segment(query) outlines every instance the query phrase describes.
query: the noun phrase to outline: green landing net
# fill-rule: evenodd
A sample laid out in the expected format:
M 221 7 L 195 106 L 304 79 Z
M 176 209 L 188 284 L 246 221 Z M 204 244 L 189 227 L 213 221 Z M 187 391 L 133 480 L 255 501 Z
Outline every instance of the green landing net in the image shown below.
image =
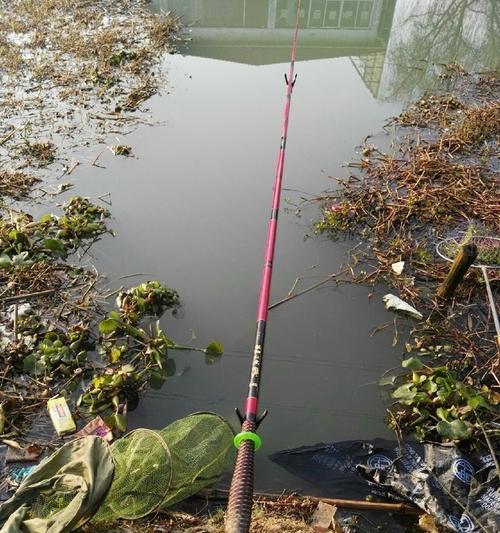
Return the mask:
M 92 521 L 107 522 L 119 519 L 137 519 L 161 508 L 165 508 L 198 492 L 203 488 L 217 481 L 220 475 L 227 469 L 233 458 L 233 430 L 223 418 L 211 413 L 197 413 L 176 421 L 160 431 L 137 429 L 115 442 L 111 447 L 111 453 L 115 466 L 115 471 L 109 492 Z

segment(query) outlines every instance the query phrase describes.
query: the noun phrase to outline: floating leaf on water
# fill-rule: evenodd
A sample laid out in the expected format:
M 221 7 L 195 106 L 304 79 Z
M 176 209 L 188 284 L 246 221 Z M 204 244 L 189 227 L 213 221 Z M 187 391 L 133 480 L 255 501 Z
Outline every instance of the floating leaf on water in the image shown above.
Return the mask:
M 151 371 L 150 374 L 149 380 L 149 384 L 152 389 L 157 390 L 161 389 L 166 380 L 165 376 L 162 372 L 158 371 Z
M 426 381 L 423 385 L 423 390 L 428 393 L 431 394 L 435 393 L 438 389 L 438 385 L 434 382 L 432 378 L 427 380 Z
M 472 409 L 476 409 L 480 407 L 485 406 L 487 403 L 484 397 L 480 395 L 475 395 L 468 398 L 467 403 Z
M 115 413 L 103 419 L 105 423 L 110 429 L 116 429 L 121 432 L 125 432 L 127 428 L 127 421 L 124 415 L 117 413 Z
M 122 349 L 118 347 L 114 346 L 111 349 L 109 357 L 111 363 L 116 363 L 120 358 L 122 354 Z
M 407 383 L 402 385 L 395 390 L 392 394 L 393 398 L 400 400 L 413 400 L 417 393 L 416 389 L 412 383 Z
M 45 239 L 43 242 L 43 248 L 49 250 L 58 254 L 62 256 L 66 255 L 66 248 L 64 244 L 61 240 L 57 239 L 49 238 L 51 239 Z
M 35 354 L 31 353 L 23 359 L 23 371 L 26 373 L 36 375 L 43 374 L 46 369 L 46 365 L 41 361 L 37 359 Z
M 394 385 L 397 379 L 397 376 L 395 375 L 390 375 L 380 378 L 379 383 L 378 381 L 379 386 L 383 386 Z
M 55 215 L 49 214 L 44 214 L 39 218 L 39 222 L 43 224 L 44 223 L 50 222 L 53 220 L 54 216 Z
M 0 254 L 0 268 L 2 269 L 6 269 L 11 267 L 12 266 L 12 262 L 11 258 L 7 255 L 6 254 L 2 254 L 1 256 Z
M 450 412 L 450 410 L 440 407 L 436 409 L 436 414 L 439 419 L 446 421 L 450 421 L 450 419 L 452 419 Z
M 120 322 L 119 321 L 112 318 L 109 318 L 104 320 L 99 323 L 99 332 L 104 335 L 110 334 L 115 332 L 119 327 L 120 326 Z
M 421 370 L 424 366 L 424 365 L 420 359 L 416 357 L 411 357 L 402 361 L 402 367 L 413 371 L 417 370 Z

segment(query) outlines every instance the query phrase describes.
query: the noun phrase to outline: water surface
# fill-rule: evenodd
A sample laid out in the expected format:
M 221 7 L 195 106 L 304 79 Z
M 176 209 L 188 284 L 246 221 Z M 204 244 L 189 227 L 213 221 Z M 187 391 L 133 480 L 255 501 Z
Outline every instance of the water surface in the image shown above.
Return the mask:
M 197 353 L 176 354 L 178 376 L 170 379 L 160 391 L 150 392 L 131 417 L 131 425 L 157 428 L 197 410 L 213 410 L 237 425 L 232 409 L 244 406 L 254 332 L 256 304 L 285 91 L 283 75 L 287 70 L 295 1 L 223 0 L 156 0 L 151 6 L 158 11 L 174 10 L 183 15 L 190 39 L 180 54 L 166 56 L 167 88 L 147 103 L 156 127 L 143 127 L 120 140 L 132 146 L 136 159 L 115 158 L 106 149 L 100 159 L 105 169 L 80 167 L 75 171 L 76 193 L 95 197 L 110 191 L 116 238 L 106 238 L 93 249 L 94 262 L 114 286 L 156 278 L 179 290 L 184 305 L 177 318 L 165 317 L 161 324 L 176 341 L 204 346 L 212 339 L 220 339 L 227 349 L 221 361 L 209 367 Z M 297 68 L 298 78 L 293 98 L 285 172 L 284 204 L 280 217 L 272 300 L 285 297 L 298 276 L 302 288 L 341 268 L 353 243 L 334 243 L 312 234 L 311 224 L 320 215 L 317 206 L 308 206 L 297 218 L 294 205 L 335 185 L 329 176 L 347 176 L 343 163 L 357 157 L 356 149 L 368 134 L 380 132 L 386 118 L 399 113 L 404 102 L 436 84 L 436 64 L 457 60 L 469 68 L 493 65 L 496 60 L 496 33 L 492 31 L 489 14 L 495 2 L 454 2 L 368 1 L 303 1 Z M 268 327 L 261 405 L 271 411 L 260 431 L 265 445 L 257 460 L 257 489 L 296 488 L 312 492 L 312 488 L 271 464 L 265 457 L 276 450 L 319 442 L 391 436 L 383 421 L 385 407 L 375 383 L 384 371 L 399 364 L 401 349 L 391 349 L 392 329 L 370 336 L 371 329 L 392 319 L 381 304 L 382 288 L 368 299 L 369 288 L 330 284 L 272 310 Z M 118 278 L 134 273 L 145 274 L 126 281 Z

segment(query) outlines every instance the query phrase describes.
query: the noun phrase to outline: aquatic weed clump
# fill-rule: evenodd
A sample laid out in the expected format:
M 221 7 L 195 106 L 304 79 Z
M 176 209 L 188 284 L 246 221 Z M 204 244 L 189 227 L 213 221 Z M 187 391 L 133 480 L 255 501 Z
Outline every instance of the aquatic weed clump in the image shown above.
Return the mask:
M 167 309 L 171 309 L 177 307 L 180 302 L 178 292 L 163 285 L 157 281 L 148 281 L 134 288 L 119 293 L 117 297 L 117 305 L 124 315 L 133 320 L 138 320 L 148 315 L 162 316 Z
M 414 269 L 417 277 L 435 281 L 442 277 L 442 269 L 436 263 L 435 246 L 440 239 L 456 233 L 457 228 L 479 223 L 489 235 L 497 235 L 500 231 L 500 207 L 498 203 L 498 176 L 493 150 L 485 152 L 484 147 L 497 142 L 500 134 L 499 105 L 497 100 L 486 100 L 484 94 L 477 106 L 468 92 L 467 98 L 450 94 L 423 98 L 390 122 L 399 126 L 394 153 L 384 153 L 373 147 L 366 147 L 361 162 L 349 165 L 359 169 L 359 173 L 339 182 L 339 188 L 322 199 L 324 217 L 315 226 L 317 231 L 336 237 L 348 233 L 360 235 L 371 243 L 372 256 L 380 270 L 371 269 L 370 282 L 386 277 L 396 282 L 390 268 L 391 262 L 406 260 L 406 274 Z M 482 87 L 483 76 L 466 76 L 473 88 Z M 482 121 L 484 125 L 479 134 L 476 130 Z
M 126 427 L 126 412 L 136 406 L 139 400 L 139 393 L 147 387 L 155 389 L 161 388 L 167 378 L 174 375 L 176 370 L 175 362 L 169 354 L 170 350 L 180 350 L 199 351 L 205 354 L 209 364 L 222 355 L 223 349 L 221 343 L 213 342 L 203 349 L 180 345 L 167 336 L 160 327 L 157 319 L 168 309 L 175 309 L 179 304 L 179 294 L 158 281 L 154 280 L 146 282 L 119 293 L 116 304 L 117 308 L 109 312 L 106 317 L 98 324 L 99 340 L 96 349 L 107 367 L 103 372 L 94 374 L 78 401 L 80 407 L 91 414 L 114 411 L 105 419 L 109 426 L 124 431 Z
M 26 214 L 0 219 L 0 269 L 8 270 L 15 267 L 28 266 L 38 261 L 63 258 L 76 249 L 83 240 L 96 239 L 108 231 L 104 219 L 109 216 L 109 212 L 104 208 L 91 204 L 87 198 L 75 197 L 63 206 L 63 215 L 59 216 L 52 214 L 43 215 L 38 221 L 34 221 Z
M 0 196 L 8 196 L 16 200 L 20 200 L 28 197 L 34 185 L 40 181 L 37 177 L 23 171 L 6 169 L 0 169 Z
M 421 358 L 413 356 L 402 361 L 403 373 L 390 379 L 385 378 L 385 382 L 395 383 L 397 387 L 390 393 L 396 404 L 388 416 L 388 425 L 397 432 L 403 430 L 413 432 L 419 440 L 466 441 L 484 437 L 485 426 L 494 432 L 491 425 L 495 420 L 495 416 L 500 400 L 500 394 L 484 385 L 479 389 L 469 385 L 460 379 L 457 373 L 445 365 L 432 367 L 423 363 Z
M 27 157 L 30 162 L 34 160 L 38 166 L 46 166 L 55 160 L 56 148 L 54 144 L 50 141 L 41 141 L 39 142 L 26 142 L 20 149 L 21 154 Z

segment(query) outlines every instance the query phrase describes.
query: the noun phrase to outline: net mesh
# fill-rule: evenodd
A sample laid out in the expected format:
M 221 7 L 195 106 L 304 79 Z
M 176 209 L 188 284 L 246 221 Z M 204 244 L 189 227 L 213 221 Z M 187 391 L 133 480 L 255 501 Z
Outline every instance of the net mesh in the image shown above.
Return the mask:
M 31 519 L 57 519 L 57 515 L 64 511 L 78 495 L 79 491 L 78 489 L 69 489 L 63 486 L 55 486 L 53 489 L 41 491 L 36 498 L 32 501 L 28 511 L 28 517 Z
M 172 463 L 168 446 L 157 432 L 145 429 L 139 429 L 112 443 L 111 452 L 115 466 L 114 476 L 108 493 L 98 512 L 94 517 L 94 521 L 112 521 L 120 518 L 133 519 L 143 517 L 159 507 L 168 491 L 172 477 Z
M 477 247 L 478 255 L 472 266 L 485 266 L 489 268 L 500 268 L 500 238 L 489 236 L 482 236 L 475 235 L 460 239 L 450 238 L 446 239 L 440 242 L 437 248 L 439 255 L 448 260 L 453 261 L 458 253 L 462 245 L 467 244 L 473 244 Z
M 173 471 L 172 481 L 167 494 L 162 503 L 163 509 L 196 493 L 204 487 L 214 483 L 232 460 L 234 432 L 223 418 L 211 413 L 198 413 L 176 421 L 159 432 L 163 439 L 168 445 L 172 455 Z
M 167 507 L 198 492 L 204 487 L 215 482 L 228 466 L 232 458 L 234 432 L 223 418 L 211 413 L 197 413 L 176 421 L 160 431 L 142 429 L 136 430 L 111 445 L 111 451 L 115 465 L 115 473 L 108 493 L 93 521 L 100 522 L 109 522 L 120 518 L 135 519 L 146 515 L 158 509 Z

